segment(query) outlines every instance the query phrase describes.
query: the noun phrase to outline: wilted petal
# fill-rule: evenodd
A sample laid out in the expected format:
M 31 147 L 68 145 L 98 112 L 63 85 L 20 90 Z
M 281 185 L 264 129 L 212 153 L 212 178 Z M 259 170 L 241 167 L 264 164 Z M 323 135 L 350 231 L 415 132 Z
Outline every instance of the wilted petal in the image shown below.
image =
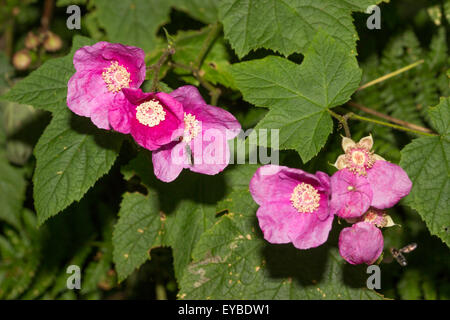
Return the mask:
M 356 143 L 351 139 L 346 137 L 343 137 L 342 140 L 342 150 L 343 148 L 344 152 L 347 152 L 350 148 L 355 147 Z
M 359 142 L 358 143 L 360 146 L 368 150 L 371 150 L 373 146 L 373 139 L 371 135 L 361 138 Z
M 344 169 L 346 167 L 345 160 L 346 157 L 344 153 L 343 155 L 340 155 L 337 159 L 334 165 L 338 170 Z

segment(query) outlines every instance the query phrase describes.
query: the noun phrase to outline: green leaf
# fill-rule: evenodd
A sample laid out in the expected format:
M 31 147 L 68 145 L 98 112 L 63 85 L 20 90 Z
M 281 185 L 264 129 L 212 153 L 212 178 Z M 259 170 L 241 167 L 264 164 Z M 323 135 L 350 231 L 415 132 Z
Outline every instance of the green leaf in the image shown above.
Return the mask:
M 97 129 L 88 118 L 79 117 L 73 114 L 67 109 L 55 116 L 40 138 L 34 152 L 37 161 L 35 173 L 33 178 L 35 207 L 37 212 L 39 225 L 50 217 L 55 215 L 75 201 L 79 201 L 98 179 L 108 172 L 114 163 L 120 149 L 123 136 L 104 130 Z
M 24 293 L 31 284 L 38 268 L 42 260 L 42 239 L 45 231 L 41 229 L 38 233 L 36 226 L 36 221 L 34 213 L 27 209 L 23 209 L 19 217 L 23 218 L 18 232 L 9 227 L 5 227 L 0 238 L 0 299 L 16 299 L 23 293 Z
M 94 42 L 87 38 L 75 37 L 71 53 L 65 57 L 50 60 L 17 84 L 3 98 L 20 103 L 25 103 L 54 112 L 53 120 L 42 135 L 34 151 L 37 161 L 35 173 L 33 178 L 35 207 L 37 212 L 39 224 L 42 224 L 45 220 L 63 210 L 74 201 L 79 201 L 91 186 L 111 168 L 118 154 L 122 140 L 120 136 L 98 129 L 90 123 L 89 119 L 75 116 L 67 107 L 66 103 L 67 83 L 75 70 L 73 66 L 73 55 L 76 50 L 85 45 L 89 45 Z
M 0 103 L 0 181 L 0 203 L 2 204 L 2 208 L 0 211 L 0 220 L 5 221 L 19 229 L 20 229 L 20 214 L 22 210 L 22 204 L 25 198 L 26 183 L 23 170 L 13 166 L 9 162 L 5 151 L 6 143 L 6 127 L 3 122 L 4 115 L 6 103 Z
M 128 230 L 118 244 L 117 232 L 119 224 L 116 228 L 114 238 L 114 261 L 118 270 L 119 279 L 124 279 L 136 268 L 142 264 L 148 256 L 148 251 L 155 246 L 171 246 L 174 258 L 174 267 L 176 278 L 180 279 L 187 265 L 191 260 L 191 253 L 201 234 L 213 224 L 216 214 L 215 203 L 221 199 L 223 180 L 221 176 L 208 176 L 185 172 L 173 182 L 169 184 L 161 182 L 154 177 L 150 156 L 145 152 L 141 152 L 136 159 L 123 169 L 124 177 L 128 179 L 135 175 L 141 178 L 142 182 L 148 188 L 149 195 L 145 197 L 140 195 L 128 196 L 126 206 L 122 205 L 120 221 L 120 226 L 135 226 L 135 216 L 141 217 L 143 226 Z M 133 247 L 133 255 L 127 250 L 121 249 L 131 245 L 132 241 L 140 244 Z M 154 231 L 143 234 L 138 232 L 137 228 L 143 228 L 147 226 Z M 124 254 L 128 254 L 129 265 L 124 264 Z M 163 219 L 163 225 L 159 225 L 159 219 Z M 133 203 L 138 209 L 133 209 Z M 137 237 L 141 240 L 136 242 Z M 157 237 L 159 232 L 161 238 Z
M 347 53 L 344 47 L 332 38 L 320 32 L 315 38 L 305 55 L 303 63 L 298 65 L 284 58 L 270 56 L 263 59 L 240 63 L 232 65 L 232 73 L 238 87 L 243 94 L 245 100 L 260 107 L 268 107 L 270 111 L 255 129 L 279 129 L 279 149 L 295 149 L 305 163 L 318 153 L 325 143 L 328 136 L 332 131 L 333 124 L 327 109 L 340 105 L 346 102 L 357 88 L 361 78 L 361 73 L 355 57 Z
M 92 45 L 94 41 L 86 37 L 75 36 L 73 42 L 71 53 L 64 57 L 49 60 L 36 70 L 24 79 L 16 84 L 12 89 L 2 96 L 3 99 L 23 104 L 27 104 L 39 108 L 53 112 L 67 109 L 66 103 L 67 89 L 67 83 L 75 71 L 73 64 L 73 54 L 81 47 L 87 45 Z
M 119 1 L 101 0 L 95 0 L 95 4 L 97 8 L 99 22 L 104 27 L 111 42 L 119 42 L 123 44 L 140 47 L 146 51 L 151 50 L 156 44 L 156 34 L 160 26 L 169 20 L 170 1 L 164 0 L 123 0 Z
M 398 76 L 358 92 L 354 97 L 359 103 L 402 120 L 422 126 L 426 126 L 424 119 L 428 120 L 427 107 L 439 104 L 439 96 L 450 96 L 450 87 L 446 72 L 448 64 L 448 60 L 446 32 L 444 27 L 439 27 L 433 35 L 429 48 L 423 48 L 418 38 L 413 31 L 409 29 L 391 39 L 387 44 L 380 58 L 375 52 L 362 66 L 363 72 L 363 84 L 423 59 L 424 63 Z
M 413 270 L 407 270 L 402 278 L 398 284 L 398 291 L 400 296 L 402 300 L 418 300 L 422 298 L 421 286 L 420 286 L 422 278 L 420 272 L 417 270 L 411 269 Z
M 172 0 L 173 4 L 175 8 L 180 9 L 186 12 L 194 18 L 200 21 L 208 24 L 216 22 L 218 19 L 218 7 L 219 1 L 215 0 Z
M 0 220 L 5 221 L 18 228 L 20 227 L 20 213 L 22 210 L 22 204 L 25 198 L 25 193 L 26 183 L 23 170 L 16 168 L 9 164 L 2 150 L 0 152 L 0 202 L 2 205 L 0 212 Z
M 443 98 L 438 106 L 429 108 L 429 114 L 431 123 L 440 136 L 433 137 L 425 137 L 414 140 L 401 151 L 402 158 L 400 164 L 408 174 L 413 183 L 412 191 L 405 200 L 407 204 L 417 211 L 425 222 L 431 233 L 438 236 L 450 247 L 450 216 L 447 211 L 450 206 L 450 98 Z
M 225 174 L 228 185 L 232 186 L 223 201 L 218 204 L 217 211 L 227 209 L 228 214 L 223 215 L 217 223 L 202 235 L 193 253 L 193 261 L 188 267 L 180 284 L 179 298 L 185 299 L 380 299 L 379 295 L 372 291 L 361 288 L 366 284 L 358 279 L 357 275 L 365 275 L 364 269 L 347 265 L 334 248 L 328 243 L 320 247 L 308 250 L 299 250 L 290 245 L 271 245 L 264 240 L 258 226 L 255 213 L 258 206 L 253 200 L 248 189 L 248 183 L 256 167 L 239 165 L 237 173 L 230 170 Z
M 58 7 L 64 7 L 72 5 L 86 5 L 87 1 L 88 0 L 57 0 L 56 5 Z
M 115 227 L 113 235 L 113 256 L 120 281 L 122 281 L 149 258 L 149 250 L 154 247 L 160 245 L 161 241 L 157 241 L 163 225 L 161 217 L 159 213 L 159 205 L 156 193 L 151 190 L 147 196 L 136 193 L 126 193 L 123 198 L 119 214 L 119 219 Z
M 356 55 L 356 43 L 358 36 L 353 24 L 352 11 L 365 11 L 368 6 L 382 1 L 371 0 L 356 1 L 342 0 L 343 1 L 327 0 L 315 1 L 307 0 L 224 0 L 220 2 L 219 12 L 220 19 L 224 26 L 225 37 L 229 40 L 237 55 L 241 58 L 251 51 L 260 48 L 268 48 L 287 56 L 295 52 L 303 53 L 307 48 L 318 30 L 323 29 L 336 40 L 344 45 L 347 52 Z
M 234 82 L 230 72 L 229 54 L 228 53 L 223 38 L 217 38 L 214 42 L 202 62 L 201 71 L 204 75 L 204 79 L 214 84 L 219 83 L 230 88 L 235 88 Z M 175 62 L 187 65 L 196 64 L 205 41 L 208 38 L 211 31 L 211 27 L 206 27 L 197 31 L 183 31 L 178 33 L 175 38 L 175 47 L 176 53 L 171 57 Z M 182 75 L 187 73 L 185 69 L 175 68 L 176 72 Z M 189 75 L 187 81 L 198 83 L 192 75 Z

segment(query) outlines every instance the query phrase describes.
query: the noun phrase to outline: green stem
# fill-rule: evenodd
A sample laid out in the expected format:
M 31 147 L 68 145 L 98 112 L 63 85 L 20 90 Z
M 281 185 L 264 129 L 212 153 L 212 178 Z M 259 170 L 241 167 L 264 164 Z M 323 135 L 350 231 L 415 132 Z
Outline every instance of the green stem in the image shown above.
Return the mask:
M 5 43 L 6 45 L 5 52 L 8 57 L 11 58 L 13 54 L 13 48 L 14 24 L 14 17 L 12 17 L 7 23 L 6 21 L 5 36 Z
M 338 114 L 334 112 L 329 109 L 326 110 L 332 115 L 330 116 L 332 116 L 337 119 L 344 129 L 346 137 L 351 138 L 351 135 L 347 120 L 348 120 L 349 116 L 348 116 L 349 114 L 343 116 Z
M 155 291 L 156 295 L 156 299 L 159 300 L 167 300 L 167 295 L 165 287 L 163 283 L 159 280 L 157 280 L 156 283 Z
M 220 23 L 216 23 L 211 26 L 211 29 L 208 34 L 204 42 L 203 42 L 201 50 L 194 64 L 198 70 L 199 69 L 200 69 L 202 65 L 204 60 L 209 52 L 214 42 L 220 33 L 221 29 Z
M 356 90 L 359 91 L 376 84 L 384 81 L 395 76 L 407 71 L 423 63 L 424 61 L 425 60 L 420 60 L 416 62 L 402 68 L 390 73 L 371 81 L 363 85 Z
M 149 67 L 148 68 L 148 69 L 152 69 L 154 73 L 153 75 L 151 91 L 156 92 L 158 87 L 159 77 L 160 70 L 163 64 L 165 63 L 169 56 L 173 55 L 175 53 L 175 49 L 173 47 L 169 46 L 163 53 L 157 62 Z
M 211 99 L 211 105 L 216 105 L 219 97 L 220 97 L 221 91 L 220 89 L 215 87 L 203 78 L 200 73 L 200 70 L 195 67 L 186 65 L 180 63 L 174 62 L 169 62 L 172 67 L 180 68 L 188 71 L 192 73 L 193 75 L 205 89 L 207 89 L 210 95 Z
M 398 125 L 397 125 L 382 121 L 361 116 L 357 115 L 353 113 L 349 113 L 348 119 L 354 119 L 368 122 L 393 128 L 399 130 L 405 131 L 417 134 L 428 136 L 437 136 L 437 134 L 432 133 L 428 133 L 412 129 Z
M 347 105 L 373 115 L 379 117 L 383 119 L 411 129 L 427 133 L 433 133 L 433 131 L 427 128 L 399 119 L 393 117 L 374 110 L 355 102 L 351 101 L 350 100 L 347 104 Z

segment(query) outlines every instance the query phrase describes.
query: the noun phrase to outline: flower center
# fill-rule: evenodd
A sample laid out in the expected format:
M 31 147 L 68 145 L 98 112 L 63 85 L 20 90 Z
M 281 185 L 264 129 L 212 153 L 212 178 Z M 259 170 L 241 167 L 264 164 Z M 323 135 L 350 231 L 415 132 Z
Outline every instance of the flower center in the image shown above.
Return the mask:
M 352 159 L 353 163 L 359 166 L 363 166 L 365 162 L 366 158 L 365 153 L 361 151 L 357 150 L 352 153 Z
M 363 217 L 363 221 L 368 222 L 380 228 L 382 228 L 386 226 L 387 222 L 386 215 L 385 211 L 374 208 L 371 207 L 364 215 Z
M 126 69 L 126 68 L 121 65 L 119 65 L 117 61 L 112 61 L 109 67 L 104 69 L 103 74 L 102 72 L 102 77 L 106 85 L 108 90 L 114 93 L 119 92 L 123 88 L 128 88 L 131 80 L 130 77 L 130 73 Z
M 151 127 L 158 125 L 162 121 L 164 121 L 166 113 L 161 105 L 158 101 L 154 100 L 149 101 L 145 102 L 136 107 L 136 119 L 142 124 Z
M 200 121 L 196 120 L 195 116 L 189 113 L 184 113 L 184 126 L 185 124 L 183 139 L 186 143 L 188 143 L 194 139 L 199 133 L 201 128 L 200 127 Z
M 311 213 L 319 207 L 320 195 L 316 189 L 312 185 L 308 184 L 302 182 L 295 187 L 290 199 L 292 204 L 297 210 L 298 212 L 305 213 Z
M 345 165 L 348 169 L 354 173 L 361 175 L 366 175 L 366 170 L 372 167 L 375 161 L 373 156 L 373 152 L 364 148 L 360 146 L 356 145 L 355 147 L 351 148 L 346 152 L 345 157 Z

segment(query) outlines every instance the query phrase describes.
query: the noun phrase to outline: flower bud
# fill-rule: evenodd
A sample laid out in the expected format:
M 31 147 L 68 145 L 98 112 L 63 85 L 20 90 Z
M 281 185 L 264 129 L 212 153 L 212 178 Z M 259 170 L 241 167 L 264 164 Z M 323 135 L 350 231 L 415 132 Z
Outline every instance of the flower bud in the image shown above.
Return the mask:
M 37 48 L 40 44 L 40 40 L 39 37 L 32 32 L 28 32 L 28 33 L 25 39 L 25 47 L 31 50 L 33 50 Z
M 18 70 L 27 70 L 30 65 L 32 60 L 30 54 L 26 48 L 15 53 L 13 57 L 13 63 L 14 67 Z
M 49 31 L 48 30 L 46 37 L 44 41 L 44 47 L 46 51 L 51 52 L 55 52 L 61 49 L 62 47 L 62 42 L 61 38 L 57 35 Z

